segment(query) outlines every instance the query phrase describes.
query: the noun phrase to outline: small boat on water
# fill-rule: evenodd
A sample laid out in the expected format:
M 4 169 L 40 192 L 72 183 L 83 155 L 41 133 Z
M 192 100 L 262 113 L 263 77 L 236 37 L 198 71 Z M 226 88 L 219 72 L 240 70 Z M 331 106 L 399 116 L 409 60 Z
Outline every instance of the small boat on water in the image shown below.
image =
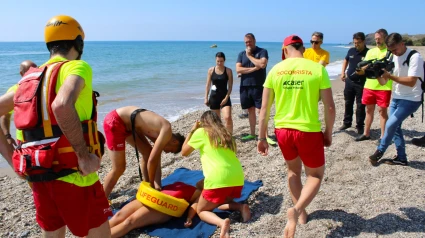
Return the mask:
M 218 45 L 214 44 L 209 47 L 211 48 L 217 48 L 217 46 Z

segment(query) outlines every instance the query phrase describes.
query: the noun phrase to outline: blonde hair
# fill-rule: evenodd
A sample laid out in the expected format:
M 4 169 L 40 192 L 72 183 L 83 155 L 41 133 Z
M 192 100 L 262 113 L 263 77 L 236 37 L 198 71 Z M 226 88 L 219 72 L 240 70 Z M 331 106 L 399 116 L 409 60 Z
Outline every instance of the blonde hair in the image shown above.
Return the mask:
M 221 119 L 218 116 L 215 112 L 211 110 L 204 112 L 200 119 L 202 127 L 209 138 L 212 147 L 217 148 L 221 147 L 224 148 L 229 149 L 236 153 L 237 149 L 236 144 L 231 134 L 222 123 Z

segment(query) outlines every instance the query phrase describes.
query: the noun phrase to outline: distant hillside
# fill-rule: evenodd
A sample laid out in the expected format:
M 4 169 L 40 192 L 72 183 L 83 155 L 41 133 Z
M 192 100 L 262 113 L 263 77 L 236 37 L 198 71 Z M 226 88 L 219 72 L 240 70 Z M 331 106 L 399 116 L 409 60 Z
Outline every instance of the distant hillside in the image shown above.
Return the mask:
M 406 45 L 411 46 L 425 46 L 425 34 L 418 34 L 414 35 L 402 34 L 403 38 L 405 41 Z M 365 40 L 367 45 L 375 45 L 374 34 L 375 33 L 370 33 L 366 35 L 366 40 Z

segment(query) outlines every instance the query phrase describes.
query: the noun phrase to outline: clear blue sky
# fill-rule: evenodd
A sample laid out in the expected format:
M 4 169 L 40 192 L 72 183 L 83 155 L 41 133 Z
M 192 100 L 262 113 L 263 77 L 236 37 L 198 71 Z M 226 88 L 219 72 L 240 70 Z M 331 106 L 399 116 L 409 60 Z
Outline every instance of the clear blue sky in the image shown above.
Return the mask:
M 390 32 L 394 32 L 414 34 L 425 33 L 425 0 L 396 1 L 392 0 L 383 1 L 299 0 L 292 1 L 280 0 L 271 1 L 233 0 L 217 0 L 213 1 L 193 0 L 155 0 L 151 1 L 137 0 L 106 1 L 92 0 L 65 0 L 59 1 L 7 0 L 1 2 L 0 15 L 0 41 L 43 41 L 43 34 L 44 26 L 49 18 L 56 15 L 63 14 L 72 16 L 79 21 L 86 33 L 86 40 L 94 41 L 131 40 L 177 40 L 242 41 L 244 34 L 250 32 L 254 33 L 258 41 L 269 41 L 280 42 L 286 36 L 290 34 L 298 34 L 307 41 L 313 31 L 320 31 L 324 33 L 325 43 L 347 43 L 351 41 L 352 34 L 358 31 L 369 33 L 373 32 L 380 28 L 385 28 Z

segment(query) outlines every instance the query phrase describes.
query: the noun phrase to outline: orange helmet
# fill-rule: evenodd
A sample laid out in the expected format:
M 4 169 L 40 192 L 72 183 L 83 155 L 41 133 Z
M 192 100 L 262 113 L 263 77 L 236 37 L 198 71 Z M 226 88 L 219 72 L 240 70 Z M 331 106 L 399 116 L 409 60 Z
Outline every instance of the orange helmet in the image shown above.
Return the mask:
M 83 41 L 85 37 L 84 31 L 78 22 L 73 18 L 69 16 L 63 15 L 59 15 L 50 19 L 47 23 L 45 27 L 45 42 L 47 43 L 56 41 L 69 40 L 75 40 L 79 35 Z

